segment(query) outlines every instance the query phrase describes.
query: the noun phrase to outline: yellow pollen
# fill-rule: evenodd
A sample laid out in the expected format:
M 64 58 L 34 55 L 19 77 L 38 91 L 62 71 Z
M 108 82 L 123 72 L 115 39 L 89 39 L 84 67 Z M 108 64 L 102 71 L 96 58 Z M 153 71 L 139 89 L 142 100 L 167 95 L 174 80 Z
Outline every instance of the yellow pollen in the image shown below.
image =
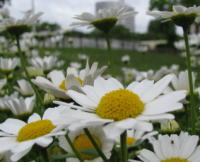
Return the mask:
M 134 144 L 136 140 L 134 137 L 127 137 L 126 140 L 127 145 L 130 146 Z
M 77 79 L 82 86 L 84 82 L 80 77 L 77 77 Z
M 115 90 L 108 93 L 103 96 L 100 101 L 96 109 L 96 114 L 103 118 L 110 119 L 117 121 L 129 118 L 134 118 L 141 114 L 144 110 L 144 104 L 140 99 L 138 95 L 128 90 L 124 89 L 119 89 L 121 90 Z
M 178 158 L 171 158 L 169 159 L 163 160 L 160 162 L 190 162 L 186 159 Z
M 59 88 L 63 90 L 67 90 L 66 83 L 65 85 L 65 80 L 63 80 L 59 86 Z
M 50 133 L 54 128 L 56 128 L 55 124 L 54 126 L 53 123 L 49 120 L 40 120 L 38 121 L 32 122 L 28 124 L 21 128 L 18 134 L 17 141 L 20 142 L 21 142 L 34 139 L 45 135 Z
M 88 137 L 86 137 L 88 136 L 84 134 L 80 134 L 80 135 L 76 137 L 74 141 L 74 145 L 77 150 L 78 151 L 80 152 L 84 150 L 85 149 L 95 149 L 95 148 Z M 95 157 L 91 155 L 89 155 L 85 153 L 80 153 L 81 157 L 85 160 L 92 160 L 96 158 L 97 157 Z M 92 136 L 93 138 L 100 148 L 102 147 L 100 140 L 95 136 L 94 135 Z

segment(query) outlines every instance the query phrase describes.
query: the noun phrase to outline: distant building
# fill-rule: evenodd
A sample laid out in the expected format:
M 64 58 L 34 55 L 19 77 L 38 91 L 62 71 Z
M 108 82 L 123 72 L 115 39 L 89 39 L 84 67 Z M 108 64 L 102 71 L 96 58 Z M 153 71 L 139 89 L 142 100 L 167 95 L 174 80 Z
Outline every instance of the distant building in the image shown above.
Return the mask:
M 120 0 L 118 2 L 114 1 L 105 1 L 97 2 L 95 7 L 96 13 L 100 10 L 105 9 L 114 8 L 112 7 L 116 7 L 120 4 L 118 3 L 124 3 L 124 1 Z M 135 18 L 136 17 L 132 16 L 131 17 L 124 19 L 118 22 L 118 24 L 124 25 L 127 28 L 132 32 L 134 32 L 135 28 L 134 23 Z M 134 11 L 134 8 L 126 4 L 125 4 L 127 7 L 129 11 Z

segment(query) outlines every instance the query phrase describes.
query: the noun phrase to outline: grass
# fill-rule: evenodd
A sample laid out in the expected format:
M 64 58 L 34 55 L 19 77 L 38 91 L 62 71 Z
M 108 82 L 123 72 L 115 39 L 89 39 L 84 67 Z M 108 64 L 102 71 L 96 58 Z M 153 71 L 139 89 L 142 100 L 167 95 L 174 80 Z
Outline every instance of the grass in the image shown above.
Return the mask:
M 112 50 L 112 59 L 113 57 L 112 64 L 112 68 L 108 67 L 107 73 L 109 73 L 113 75 L 113 76 L 120 75 L 121 73 L 121 67 L 131 67 L 135 68 L 139 70 L 145 70 L 154 69 L 154 70 L 158 69 L 162 66 L 164 65 L 169 66 L 173 64 L 177 64 L 180 65 L 181 69 L 185 69 L 185 62 L 184 58 L 181 57 L 176 54 L 166 53 L 147 52 L 143 52 L 124 50 Z M 60 59 L 65 61 L 65 63 L 64 68 L 68 68 L 67 67 L 71 61 L 75 61 L 79 62 L 80 61 L 77 56 L 79 53 L 83 53 L 88 55 L 90 59 L 90 62 L 97 61 L 102 65 L 107 65 L 108 59 L 107 61 L 108 55 L 108 54 L 107 50 L 103 49 L 85 48 L 50 48 L 48 49 L 39 49 L 41 50 L 41 54 L 44 54 L 43 50 L 47 50 L 51 52 L 59 51 L 62 53 L 59 57 Z M 130 54 L 129 55 L 131 59 L 130 63 L 127 65 L 123 65 L 125 64 L 121 62 L 121 57 L 126 54 Z

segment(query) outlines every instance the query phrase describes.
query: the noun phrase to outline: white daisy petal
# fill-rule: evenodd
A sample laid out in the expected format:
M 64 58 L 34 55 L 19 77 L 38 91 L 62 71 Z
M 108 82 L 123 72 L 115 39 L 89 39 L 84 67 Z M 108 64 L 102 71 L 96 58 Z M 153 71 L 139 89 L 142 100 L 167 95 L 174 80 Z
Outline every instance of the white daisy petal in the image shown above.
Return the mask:
M 35 113 L 29 117 L 28 122 L 29 123 L 34 122 L 38 120 L 41 120 L 41 117 L 37 114 Z
M 36 145 L 37 144 L 42 147 L 46 147 L 50 144 L 52 143 L 53 139 L 52 137 L 40 137 L 42 138 L 38 138 L 36 141 Z
M 5 132 L 7 133 L 14 134 L 16 135 L 18 132 L 26 123 L 22 121 L 17 119 L 13 119 L 9 118 L 10 119 L 7 119 L 4 123 L 0 124 L 0 129 Z
M 168 85 L 171 81 L 173 79 L 174 75 L 168 75 L 166 76 L 159 81 L 154 84 L 145 94 L 141 97 L 143 102 L 147 103 L 148 102 L 159 96 Z

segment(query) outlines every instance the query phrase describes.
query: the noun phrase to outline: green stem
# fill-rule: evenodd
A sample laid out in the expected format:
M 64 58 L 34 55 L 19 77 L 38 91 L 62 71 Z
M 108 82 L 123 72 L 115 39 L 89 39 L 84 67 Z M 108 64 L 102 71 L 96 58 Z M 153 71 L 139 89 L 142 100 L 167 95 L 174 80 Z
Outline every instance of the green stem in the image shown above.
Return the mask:
M 101 150 L 96 142 L 93 138 L 91 134 L 87 128 L 84 128 L 84 131 L 85 133 L 88 137 L 95 148 L 99 155 L 103 160 L 104 162 L 108 162 L 108 160 L 104 154 Z
M 189 95 L 190 93 L 190 119 L 192 131 L 192 133 L 195 133 L 195 129 L 196 115 L 196 111 L 194 105 L 194 94 L 193 79 L 192 74 L 191 59 L 190 50 L 188 38 L 188 28 L 183 28 L 184 34 L 185 45 L 186 51 L 186 58 L 188 73 L 189 83 L 190 91 Z
M 33 84 L 26 68 L 25 59 L 23 54 L 21 50 L 20 41 L 19 37 L 16 36 L 17 47 L 19 55 L 20 55 L 20 59 L 22 68 L 25 73 L 27 80 L 31 85 L 36 95 L 36 104 L 37 104 L 36 108 L 36 112 L 40 114 L 41 114 L 42 104 L 43 102 L 39 92 L 37 89 L 37 87 Z
M 68 142 L 68 143 L 72 149 L 74 153 L 75 153 L 77 157 L 80 161 L 80 162 L 84 162 L 84 161 L 81 156 L 80 154 L 75 147 L 72 142 L 69 136 L 68 137 L 68 132 L 65 137 Z
M 49 162 L 49 158 L 48 153 L 46 148 L 41 148 L 40 150 L 40 154 L 42 162 Z
M 111 67 L 112 63 L 112 57 L 111 48 L 111 44 L 109 34 L 106 34 L 105 36 L 107 45 L 108 57 L 108 65 L 110 65 Z
M 128 162 L 128 159 L 127 146 L 126 140 L 127 136 L 127 132 L 125 131 L 121 134 L 120 138 L 121 150 L 121 162 Z

